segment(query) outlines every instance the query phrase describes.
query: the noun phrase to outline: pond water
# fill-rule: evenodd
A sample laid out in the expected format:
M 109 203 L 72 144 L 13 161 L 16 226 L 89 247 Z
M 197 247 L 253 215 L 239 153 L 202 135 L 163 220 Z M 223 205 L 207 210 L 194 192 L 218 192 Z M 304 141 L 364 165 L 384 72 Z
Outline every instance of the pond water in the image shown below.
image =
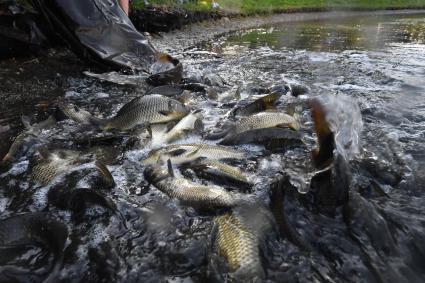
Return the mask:
M 347 113 L 358 127 L 347 135 L 351 138 L 359 136 L 360 150 L 355 154 L 347 154 L 352 172 L 348 216 L 339 207 L 334 217 L 319 213 L 297 197 L 297 191 L 285 201 L 285 213 L 290 224 L 306 245 L 298 245 L 272 228 L 260 238 L 261 260 L 265 275 L 261 282 L 423 282 L 425 278 L 425 217 L 424 212 L 425 166 L 425 14 L 355 17 L 326 21 L 300 22 L 239 32 L 213 41 L 189 51 L 182 61 L 185 68 L 185 76 L 209 85 L 209 92 L 217 94 L 218 98 L 197 94 L 190 99 L 190 108 L 202 110 L 204 126 L 207 132 L 228 121 L 230 111 L 241 101 L 249 101 L 275 87 L 289 86 L 298 97 L 289 94 L 282 97 L 277 105 L 280 110 L 294 104 L 308 150 L 316 143 L 309 109 L 305 105 L 313 96 L 331 97 L 342 103 L 329 110 L 333 119 L 338 120 Z M 32 143 L 8 166 L 2 165 L 0 173 L 0 212 L 3 218 L 20 212 L 47 211 L 58 220 L 66 224 L 70 233 L 58 282 L 181 282 L 222 281 L 225 273 L 214 246 L 214 217 L 223 211 L 198 211 L 171 199 L 154 187 L 147 184 L 143 176 L 144 166 L 141 162 L 151 150 L 163 145 L 144 140 L 137 132 L 107 132 L 90 129 L 68 119 L 40 132 Z M 3 83 L 4 94 L 21 91 L 22 100 L 32 105 L 10 106 L 2 119 L 3 132 L 13 135 L 21 128 L 19 116 L 24 113 L 37 122 L 47 118 L 60 102 L 71 102 L 99 117 L 110 117 L 123 105 L 135 97 L 143 94 L 148 86 L 119 86 L 83 76 L 75 58 L 68 54 L 46 54 L 52 64 L 43 71 L 40 65 L 26 66 L 26 62 L 2 62 L 1 80 L 17 75 L 16 83 Z M 262 146 L 245 145 L 232 147 L 246 153 L 247 159 L 234 165 L 242 169 L 253 183 L 251 190 L 244 193 L 259 214 L 269 215 L 270 185 L 281 171 L 308 182 L 307 151 L 295 149 L 282 154 L 265 150 Z M 71 212 L 48 204 L 47 191 L 73 184 L 78 188 L 90 186 L 93 173 L 93 155 L 104 160 L 117 184 L 111 189 L 96 188 L 113 201 L 127 223 L 123 225 L 121 218 L 99 206 L 89 207 L 77 220 Z M 71 169 L 47 185 L 37 184 L 31 177 L 35 144 L 75 150 L 88 161 Z M 29 265 L 41 275 L 34 280 L 39 282 L 48 269 L 39 266 L 51 264 L 51 258 L 41 251 L 34 251 L 35 255 L 24 255 L 16 260 L 21 266 Z M 192 134 L 176 143 L 205 142 L 200 135 Z M 265 220 L 252 214 L 247 221 L 253 227 Z M 213 182 L 198 179 L 189 172 L 191 178 L 208 185 Z M 46 90 L 50 90 L 47 102 L 40 101 Z M 33 98 L 27 80 L 34 83 Z M 4 144 L 11 145 L 11 140 L 7 137 Z

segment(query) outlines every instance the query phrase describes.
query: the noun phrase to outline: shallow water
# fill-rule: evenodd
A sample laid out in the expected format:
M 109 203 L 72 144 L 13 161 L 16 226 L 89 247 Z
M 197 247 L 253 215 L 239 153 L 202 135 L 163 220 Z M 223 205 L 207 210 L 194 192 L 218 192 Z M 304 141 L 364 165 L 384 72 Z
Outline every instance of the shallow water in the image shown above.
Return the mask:
M 262 251 L 264 268 L 269 282 L 360 282 L 420 282 L 425 280 L 424 259 L 425 219 L 423 214 L 425 181 L 424 159 L 425 107 L 425 14 L 388 17 L 351 18 L 331 21 L 304 22 L 241 32 L 196 49 L 217 52 L 220 56 L 201 54 L 183 58 L 186 76 L 211 84 L 219 96 L 239 90 L 242 99 L 248 100 L 272 86 L 303 85 L 308 91 L 297 98 L 287 95 L 281 99 L 280 108 L 290 103 L 302 106 L 297 108 L 308 147 L 314 144 L 310 112 L 302 103 L 316 95 L 347 96 L 356 99 L 362 115 L 363 130 L 360 134 L 361 152 L 350 161 L 353 176 L 351 206 L 355 216 L 348 227 L 340 211 L 332 218 L 309 209 L 296 198 L 285 200 L 285 211 L 292 225 L 312 248 L 308 252 L 272 231 L 265 239 Z M 146 282 L 199 282 L 208 277 L 213 252 L 211 234 L 213 212 L 201 212 L 181 205 L 146 183 L 143 177 L 144 166 L 140 162 L 154 145 L 142 140 L 133 141 L 129 136 L 134 133 L 104 133 L 84 128 L 67 119 L 38 135 L 36 142 L 54 147 L 78 149 L 85 155 L 93 155 L 94 136 L 123 136 L 112 145 L 99 145 L 96 156 L 105 159 L 117 185 L 111 190 L 96 188 L 112 199 L 128 222 L 125 228 L 119 217 L 100 207 L 88 208 L 81 220 L 72 219 L 72 212 L 57 209 L 46 202 L 47 191 L 74 180 L 80 189 L 91 185 L 88 180 L 93 174 L 93 163 L 88 161 L 56 179 L 52 184 L 43 187 L 30 180 L 32 150 L 22 153 L 12 166 L 1 170 L 0 211 L 3 217 L 19 212 L 46 210 L 68 225 L 70 231 L 61 278 L 62 282 Z M 43 83 L 42 75 L 37 98 L 42 96 L 42 90 L 58 87 L 62 94 L 49 101 L 49 105 L 62 100 L 70 101 L 98 116 L 109 117 L 125 103 L 144 92 L 147 86 L 129 87 L 103 83 L 81 75 L 78 68 L 60 71 L 64 81 Z M 266 152 L 262 146 L 238 146 L 250 157 L 240 165 L 255 184 L 247 197 L 266 206 L 269 202 L 269 185 L 280 171 L 305 177 L 307 151 L 299 149 L 282 154 Z M 203 109 L 205 129 L 211 129 L 222 122 L 238 100 L 231 97 L 227 104 L 198 95 L 191 102 L 191 108 Z M 3 118 L 1 126 L 11 125 L 10 136 L 22 127 L 18 119 L 21 113 L 32 115 L 34 121 L 41 121 L 54 107 L 30 107 L 10 109 Z M 12 71 L 2 70 L 1 77 L 8 77 L 17 72 L 24 73 L 29 70 L 11 66 Z M 200 135 L 192 135 L 176 143 L 201 141 Z M 377 195 L 373 189 L 378 186 L 387 196 Z M 65 57 L 75 64 L 75 59 L 69 54 Z M 57 66 L 48 71 L 54 75 Z M 92 142 L 83 143 L 90 137 Z M 22 81 L 22 87 L 29 87 Z

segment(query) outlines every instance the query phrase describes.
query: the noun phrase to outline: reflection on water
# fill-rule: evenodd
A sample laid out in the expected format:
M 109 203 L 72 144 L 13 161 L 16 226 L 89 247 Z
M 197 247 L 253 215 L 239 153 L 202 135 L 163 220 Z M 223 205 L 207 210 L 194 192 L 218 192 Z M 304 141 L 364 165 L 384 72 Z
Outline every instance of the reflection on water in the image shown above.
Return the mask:
M 268 46 L 272 48 L 294 48 L 318 51 L 343 50 L 352 49 L 378 49 L 383 47 L 388 43 L 425 43 L 425 19 L 423 14 L 416 15 L 406 15 L 395 18 L 393 16 L 357 17 L 345 19 L 323 20 L 304 22 L 299 22 L 273 27 L 267 27 L 239 33 L 229 37 L 227 43 L 230 45 L 237 43 L 246 45 L 252 48 L 263 46 Z

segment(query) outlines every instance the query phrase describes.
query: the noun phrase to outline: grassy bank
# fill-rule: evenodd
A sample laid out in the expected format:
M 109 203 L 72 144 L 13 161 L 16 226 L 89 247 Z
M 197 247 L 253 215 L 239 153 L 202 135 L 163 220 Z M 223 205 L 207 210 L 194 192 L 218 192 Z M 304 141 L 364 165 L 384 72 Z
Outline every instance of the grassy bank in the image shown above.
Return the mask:
M 258 13 L 268 13 L 282 11 L 287 11 L 307 9 L 353 9 L 380 9 L 425 7 L 425 0 L 354 0 L 350 1 L 346 0 L 218 0 L 218 2 L 224 11 L 234 12 L 247 14 Z M 184 1 L 183 8 L 191 10 L 206 10 L 211 9 L 210 0 L 205 1 L 199 0 L 201 1 Z M 148 2 L 155 5 L 172 6 L 176 6 L 177 5 L 175 0 L 152 0 Z M 144 4 L 144 0 L 134 0 L 132 4 L 134 8 L 141 8 Z

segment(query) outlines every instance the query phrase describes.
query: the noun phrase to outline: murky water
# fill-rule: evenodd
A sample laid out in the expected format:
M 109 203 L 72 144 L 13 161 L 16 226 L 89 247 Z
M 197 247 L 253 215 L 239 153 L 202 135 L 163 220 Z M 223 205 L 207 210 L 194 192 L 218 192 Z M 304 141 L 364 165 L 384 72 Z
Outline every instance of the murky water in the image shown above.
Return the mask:
M 183 58 L 186 76 L 209 84 L 223 102 L 198 94 L 190 102 L 191 108 L 203 110 L 205 129 L 211 129 L 223 122 L 238 100 L 233 94 L 238 90 L 242 100 L 248 100 L 274 86 L 290 85 L 294 91 L 301 88 L 304 93 L 297 97 L 287 95 L 280 100 L 279 109 L 291 104 L 296 105 L 307 145 L 314 144 L 310 113 L 303 103 L 313 96 L 322 95 L 349 96 L 359 104 L 364 126 L 360 135 L 361 151 L 350 163 L 353 176 L 349 209 L 353 217 L 347 220 L 339 210 L 334 218 L 318 213 L 296 197 L 289 196 L 285 201 L 285 212 L 291 224 L 310 248 L 306 249 L 271 230 L 262 243 L 262 262 L 268 282 L 420 282 L 425 280 L 425 219 L 424 215 L 425 163 L 425 145 L 423 141 L 425 130 L 425 14 L 400 16 L 353 18 L 332 21 L 306 22 L 242 32 L 216 41 L 199 49 L 217 51 L 220 56 L 201 54 Z M 216 277 L 212 262 L 215 252 L 212 238 L 213 216 L 222 212 L 204 212 L 183 206 L 145 183 L 141 161 L 151 149 L 158 146 L 142 139 L 134 139 L 135 133 L 103 132 L 85 128 L 69 120 L 64 120 L 37 135 L 34 143 L 77 150 L 89 160 L 57 178 L 47 186 L 36 184 L 30 177 L 33 147 L 19 155 L 15 162 L 1 170 L 0 210 L 2 218 L 20 212 L 46 210 L 68 226 L 70 234 L 60 275 L 63 282 L 198 282 Z M 58 87 L 65 94 L 49 101 L 70 101 L 98 116 L 109 117 L 122 105 L 144 92 L 147 86 L 125 87 L 100 82 L 63 69 L 67 77 L 42 89 Z M 246 195 L 251 201 L 268 207 L 270 184 L 280 171 L 303 175 L 307 151 L 298 148 L 283 155 L 266 151 L 262 146 L 237 146 L 248 158 L 238 166 L 246 172 L 254 185 Z M 114 201 L 127 222 L 124 226 L 119 216 L 101 207 L 90 207 L 76 220 L 73 212 L 59 209 L 47 203 L 47 192 L 73 182 L 78 189 L 92 186 L 93 156 L 104 160 L 117 183 L 113 189 L 95 188 Z M 11 133 L 17 128 L 19 113 L 30 114 L 36 122 L 46 117 L 55 107 L 24 108 L 1 119 L 5 128 L 9 118 L 13 120 Z M 201 136 L 194 134 L 176 143 L 203 141 Z M 11 68 L 12 72 L 2 71 L 2 77 L 21 71 Z M 37 263 L 49 261 L 39 256 Z

